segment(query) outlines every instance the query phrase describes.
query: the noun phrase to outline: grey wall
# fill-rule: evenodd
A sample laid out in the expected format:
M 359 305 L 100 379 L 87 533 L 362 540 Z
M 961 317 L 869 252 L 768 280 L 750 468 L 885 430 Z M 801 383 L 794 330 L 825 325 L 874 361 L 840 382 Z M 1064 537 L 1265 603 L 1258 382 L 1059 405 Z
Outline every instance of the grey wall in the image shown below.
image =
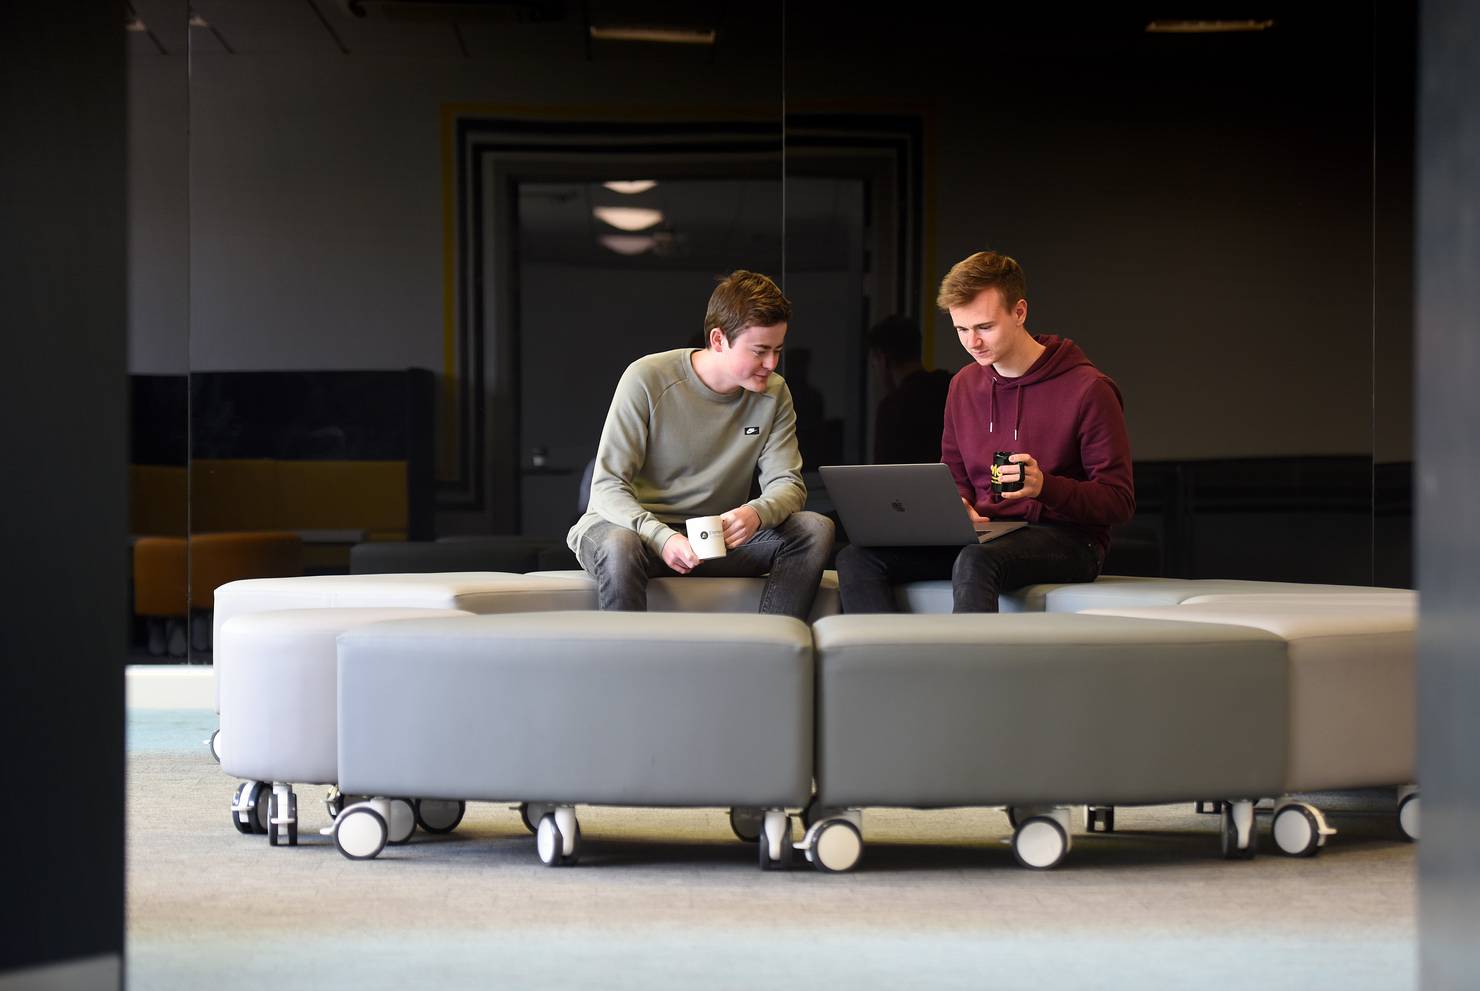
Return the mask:
M 1123 389 L 1137 459 L 1370 453 L 1372 368 L 1371 39 L 1360 11 L 1323 35 L 1301 36 L 1293 27 L 1264 37 L 1151 38 L 1121 31 L 1114 39 L 1078 38 L 1072 26 L 974 21 L 971 13 L 926 11 L 883 31 L 794 14 L 788 30 L 788 108 L 908 107 L 927 118 L 926 171 L 933 176 L 924 283 L 932 291 L 953 261 L 987 247 L 1016 256 L 1028 274 L 1031 330 L 1072 336 Z M 934 322 L 936 364 L 956 369 L 965 359 L 946 320 L 933 315 L 933 291 L 922 307 Z
M 129 371 L 136 374 L 184 374 L 189 368 L 188 303 L 189 291 L 188 82 L 186 59 L 182 56 L 135 55 L 128 58 L 128 258 Z
M 1480 416 L 1480 237 L 1480 136 L 1480 8 L 1460 0 L 1433 0 L 1424 4 L 1421 31 L 1419 194 L 1417 219 L 1419 388 L 1418 427 L 1418 577 L 1422 591 L 1419 652 L 1420 773 L 1423 789 L 1423 836 L 1419 850 L 1422 987 L 1445 990 L 1475 987 L 1480 964 L 1480 752 L 1480 610 L 1480 506 L 1474 491 L 1480 476 L 1480 448 L 1474 435 Z
M 1263 45 L 1255 77 L 1240 50 L 1203 48 L 1149 58 L 1077 49 L 1032 49 L 1015 68 L 1012 98 L 984 106 L 970 65 L 923 48 L 880 52 L 878 38 L 826 46 L 825 57 L 809 57 L 804 29 L 790 37 L 788 106 L 805 110 L 809 97 L 833 98 L 844 79 L 851 110 L 896 104 L 899 91 L 925 79 L 934 203 L 927 244 L 926 286 L 933 287 L 952 261 L 984 245 L 1010 251 L 1024 263 L 1030 279 L 1031 328 L 1074 336 L 1126 391 L 1138 458 L 1371 452 L 1373 445 L 1371 65 L 1364 46 L 1336 52 Z M 192 355 L 196 369 L 441 366 L 442 246 L 438 107 L 449 100 L 489 100 L 514 105 L 537 94 L 515 67 L 424 59 L 206 55 L 197 58 L 192 82 Z M 955 369 L 964 360 L 947 323 L 934 322 L 936 364 Z M 541 77 L 538 98 L 545 103 L 581 95 L 583 82 Z M 1406 455 L 1401 424 L 1383 443 L 1392 460 Z M 636 75 L 623 83 L 641 98 L 660 98 Z M 172 353 L 172 344 L 139 341 L 135 353 Z
M 118 987 L 123 945 L 123 651 L 127 598 L 125 298 L 125 71 L 121 8 L 115 3 L 82 0 L 67 4 L 6 5 L 0 19 L 0 270 L 7 379 L 0 393 L 0 415 L 6 425 L 7 464 L 0 538 L 4 545 L 4 618 L 0 622 L 0 753 L 6 754 L 6 786 L 21 803 L 0 820 L 5 925 L 0 941 L 0 977 L 23 967 L 70 962 L 73 988 Z
M 671 81 L 659 69 L 564 62 L 560 74 L 531 56 L 478 61 L 376 57 L 198 55 L 191 68 L 192 367 L 200 370 L 442 367 L 443 289 L 441 107 L 447 103 L 483 104 L 489 114 L 529 115 L 535 106 L 587 106 L 598 91 L 608 106 L 626 106 L 637 115 L 672 96 Z M 779 92 L 779 74 L 763 58 L 747 68 L 728 66 L 724 79 L 698 70 L 690 73 L 684 103 L 734 108 L 739 92 L 761 101 Z

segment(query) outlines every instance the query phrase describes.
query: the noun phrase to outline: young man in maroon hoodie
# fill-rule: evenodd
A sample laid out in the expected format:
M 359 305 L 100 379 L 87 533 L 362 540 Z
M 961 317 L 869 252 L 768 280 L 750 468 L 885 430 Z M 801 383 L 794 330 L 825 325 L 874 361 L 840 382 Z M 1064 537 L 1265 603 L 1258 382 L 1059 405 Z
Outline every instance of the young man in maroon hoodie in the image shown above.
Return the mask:
M 986 543 L 955 547 L 845 547 L 836 558 L 845 613 L 896 612 L 892 584 L 951 576 L 955 612 L 997 612 L 999 593 L 1039 582 L 1091 582 L 1099 575 L 1109 543 L 1109 527 L 1131 519 L 1135 505 L 1130 452 L 1120 391 L 1069 339 L 1028 333 L 1024 275 L 1014 259 L 992 252 L 978 252 L 955 265 L 942 282 L 937 305 L 950 315 L 961 343 L 974 360 L 952 377 L 946 405 L 940 458 L 950 469 L 971 519 L 1023 520 L 1031 524 Z M 1012 451 L 1011 464 L 1001 468 L 1002 495 L 991 492 L 994 453 Z

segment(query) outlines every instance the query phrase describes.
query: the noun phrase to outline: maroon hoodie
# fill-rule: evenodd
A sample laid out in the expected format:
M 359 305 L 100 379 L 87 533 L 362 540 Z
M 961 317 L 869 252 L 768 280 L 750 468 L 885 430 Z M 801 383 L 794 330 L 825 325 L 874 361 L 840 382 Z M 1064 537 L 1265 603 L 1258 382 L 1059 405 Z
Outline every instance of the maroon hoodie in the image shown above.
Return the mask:
M 1052 335 L 1034 335 L 1046 350 L 1021 377 L 1009 378 L 974 362 L 961 369 L 950 382 L 942 439 L 942 461 L 949 466 L 962 495 L 985 517 L 1069 525 L 1079 528 L 1099 546 L 1102 559 L 1109 546 L 1109 527 L 1128 521 L 1134 513 L 1135 503 L 1130 451 L 1121 395 L 1113 381 L 1098 370 L 1072 341 Z M 1031 454 L 1045 475 L 1041 494 L 1037 498 L 995 499 L 990 490 L 990 467 L 995 451 Z

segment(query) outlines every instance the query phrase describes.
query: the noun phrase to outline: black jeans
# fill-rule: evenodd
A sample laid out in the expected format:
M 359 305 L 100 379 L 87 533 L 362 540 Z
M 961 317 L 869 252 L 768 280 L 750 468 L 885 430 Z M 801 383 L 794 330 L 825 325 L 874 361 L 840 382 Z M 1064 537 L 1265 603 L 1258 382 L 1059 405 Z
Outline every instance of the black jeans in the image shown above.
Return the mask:
M 812 512 L 796 512 L 775 528 L 760 528 L 745 545 L 728 550 L 725 557 L 704 561 L 688 574 L 695 577 L 767 577 L 759 608 L 759 613 L 788 615 L 806 621 L 810 617 L 822 572 L 833 547 L 834 525 L 830 519 Z M 576 554 L 583 568 L 596 579 L 600 610 L 647 611 L 646 585 L 650 577 L 679 577 L 634 531 L 602 521 L 592 526 L 581 536 Z
M 1102 563 L 1098 547 L 1085 535 L 1065 526 L 1029 525 L 988 542 L 960 547 L 900 547 L 874 548 L 851 545 L 842 549 L 837 556 L 841 601 L 845 614 L 899 612 L 892 585 L 908 582 L 952 578 L 954 613 L 997 612 L 999 593 L 1038 583 L 1089 582 L 1098 577 Z

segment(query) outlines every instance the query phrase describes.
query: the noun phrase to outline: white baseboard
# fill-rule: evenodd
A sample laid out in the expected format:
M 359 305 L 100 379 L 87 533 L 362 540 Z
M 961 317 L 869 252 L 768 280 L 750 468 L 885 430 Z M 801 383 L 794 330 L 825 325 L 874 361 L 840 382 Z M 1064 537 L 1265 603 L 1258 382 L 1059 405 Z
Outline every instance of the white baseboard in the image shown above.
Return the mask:
M 212 665 L 177 665 L 130 665 L 126 667 L 126 707 L 132 709 L 215 709 L 215 674 Z
M 116 954 L 106 955 L 10 971 L 0 972 L 0 991 L 118 991 L 121 987 L 121 957 Z

